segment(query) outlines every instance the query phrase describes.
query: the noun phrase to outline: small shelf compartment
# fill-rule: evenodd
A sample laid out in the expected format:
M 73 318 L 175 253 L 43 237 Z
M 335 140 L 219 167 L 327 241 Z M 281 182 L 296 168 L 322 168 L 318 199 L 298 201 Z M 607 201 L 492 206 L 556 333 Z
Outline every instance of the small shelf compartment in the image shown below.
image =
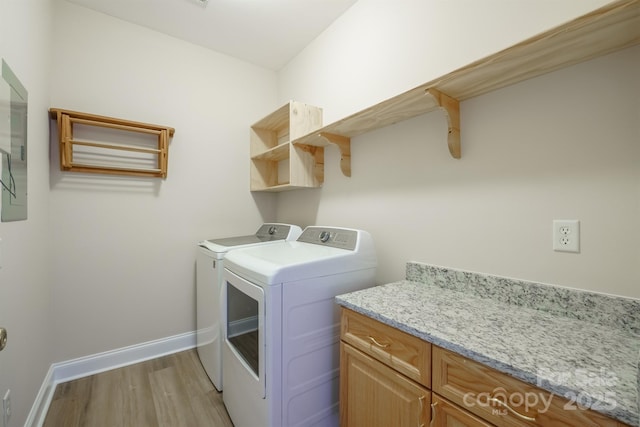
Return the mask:
M 168 144 L 175 130 L 169 127 L 138 122 L 55 108 L 50 108 L 50 118 L 57 120 L 61 171 L 166 178 L 168 165 Z
M 321 186 L 324 180 L 324 148 L 302 144 L 293 146 L 290 141 L 322 127 L 322 109 L 295 101 L 291 101 L 252 125 L 250 131 L 250 154 L 251 158 L 250 173 L 251 191 L 281 191 L 302 188 L 316 188 Z

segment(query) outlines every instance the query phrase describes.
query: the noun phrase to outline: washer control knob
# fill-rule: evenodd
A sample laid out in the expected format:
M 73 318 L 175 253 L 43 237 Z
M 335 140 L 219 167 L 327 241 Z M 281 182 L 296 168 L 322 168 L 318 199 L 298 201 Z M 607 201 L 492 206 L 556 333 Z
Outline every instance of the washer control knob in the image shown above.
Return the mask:
M 272 235 L 277 231 L 277 228 L 275 226 L 271 226 L 268 231 L 269 234 Z
M 319 236 L 320 240 L 322 243 L 326 243 L 330 238 L 330 232 L 326 231 L 322 231 Z

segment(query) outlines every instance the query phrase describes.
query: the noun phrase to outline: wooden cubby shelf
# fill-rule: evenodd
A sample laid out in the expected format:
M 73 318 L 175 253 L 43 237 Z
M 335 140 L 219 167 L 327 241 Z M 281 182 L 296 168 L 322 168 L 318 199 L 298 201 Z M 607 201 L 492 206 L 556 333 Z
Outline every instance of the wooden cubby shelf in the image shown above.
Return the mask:
M 439 109 L 444 110 L 448 123 L 448 146 L 451 157 L 461 158 L 459 102 L 556 70 L 607 54 L 640 43 L 640 0 L 618 0 L 610 3 L 596 10 L 445 75 L 293 140 L 293 146 L 314 146 L 321 147 L 337 143 L 343 156 L 341 167 L 344 174 L 350 177 L 350 141 L 352 137 Z
M 51 108 L 49 112 L 51 118 L 57 121 L 61 170 L 75 172 L 166 178 L 168 165 L 168 148 L 169 140 L 175 132 L 174 128 L 55 108 Z M 79 129 L 88 130 L 90 135 L 102 132 L 101 136 L 109 138 L 109 143 L 102 140 L 83 140 L 78 137 Z
M 306 134 L 322 126 L 322 109 L 296 101 L 291 101 L 252 125 L 250 132 L 250 154 L 251 158 L 250 183 L 251 191 L 269 191 L 273 192 L 303 188 L 316 188 L 321 186 L 324 180 L 324 148 L 305 145 L 292 146 L 291 140 Z

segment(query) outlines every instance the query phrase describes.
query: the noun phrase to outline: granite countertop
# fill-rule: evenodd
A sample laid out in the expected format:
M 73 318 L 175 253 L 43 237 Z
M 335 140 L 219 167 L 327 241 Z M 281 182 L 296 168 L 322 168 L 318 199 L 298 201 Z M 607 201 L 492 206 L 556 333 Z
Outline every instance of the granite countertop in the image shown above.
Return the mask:
M 546 305 L 536 306 L 513 303 L 513 296 L 503 296 L 509 286 L 503 284 L 501 297 L 477 291 L 478 286 L 464 288 L 454 283 L 462 277 L 456 271 L 446 280 L 423 280 L 426 274 L 418 275 L 420 280 L 405 280 L 338 296 L 336 300 L 339 304 L 432 343 L 460 354 L 558 395 L 633 426 L 640 425 L 639 408 L 639 376 L 640 341 L 633 313 L 631 326 L 623 311 L 619 318 L 595 322 L 554 310 L 540 309 Z M 529 287 L 518 281 L 516 289 L 526 289 L 536 300 L 545 299 L 539 296 L 547 290 L 536 284 Z M 614 299 L 605 302 L 635 311 L 640 305 L 637 300 L 619 302 Z M 576 312 L 567 301 L 574 298 L 573 293 L 562 298 L 565 307 L 570 314 Z M 593 311 L 597 310 L 591 297 L 578 294 L 578 301 L 587 301 Z M 471 282 L 476 281 L 475 273 L 465 273 L 462 278 Z M 442 272 L 436 267 L 429 267 L 426 277 L 436 270 L 436 275 Z M 481 276 L 487 289 L 487 276 Z M 528 288 L 543 290 L 531 293 Z

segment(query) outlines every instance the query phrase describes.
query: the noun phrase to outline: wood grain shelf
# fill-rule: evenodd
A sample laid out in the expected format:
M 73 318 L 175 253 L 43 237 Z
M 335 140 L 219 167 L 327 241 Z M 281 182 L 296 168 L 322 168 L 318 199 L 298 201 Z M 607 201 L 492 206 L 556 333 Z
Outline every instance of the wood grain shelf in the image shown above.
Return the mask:
M 264 151 L 251 157 L 252 160 L 257 160 L 280 161 L 289 158 L 289 154 L 290 146 L 288 143 L 285 143 Z
M 348 147 L 352 138 L 361 134 L 440 109 L 444 110 L 449 123 L 447 141 L 451 157 L 461 158 L 459 102 L 562 68 L 566 67 L 632 46 L 640 43 L 640 0 L 618 0 L 557 27 L 542 33 L 492 55 L 449 73 L 293 140 L 292 144 L 323 147 L 333 143 L 340 138 L 342 147 Z M 350 167 L 345 167 L 345 163 L 350 161 L 350 157 L 341 162 L 344 175 L 350 176 Z
M 60 166 L 63 171 L 166 178 L 168 165 L 168 142 L 175 132 L 174 128 L 91 114 L 55 108 L 51 108 L 49 112 L 51 118 L 57 120 L 60 157 Z M 93 141 L 74 138 L 74 129 L 77 125 L 86 128 L 101 128 L 113 133 L 110 136 L 123 136 L 126 141 L 131 133 L 144 135 L 137 144 L 118 142 Z M 131 142 L 136 139 L 131 137 Z M 81 146 L 85 149 L 83 153 Z

